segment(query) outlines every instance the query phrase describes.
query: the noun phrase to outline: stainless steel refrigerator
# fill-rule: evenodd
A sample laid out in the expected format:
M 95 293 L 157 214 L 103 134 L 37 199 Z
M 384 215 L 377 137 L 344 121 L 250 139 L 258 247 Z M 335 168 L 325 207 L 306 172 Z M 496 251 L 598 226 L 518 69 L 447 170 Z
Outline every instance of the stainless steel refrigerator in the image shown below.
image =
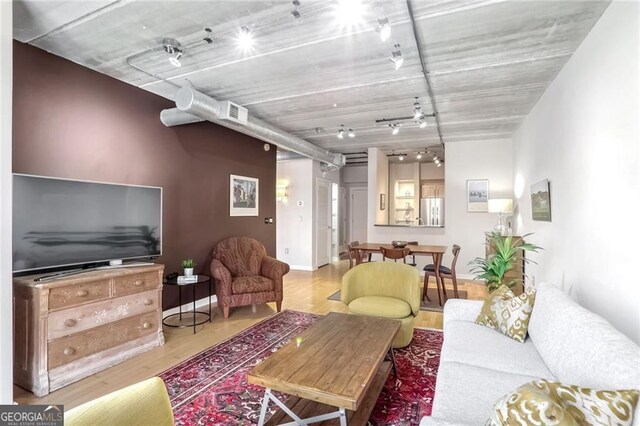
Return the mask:
M 420 212 L 421 224 L 428 226 L 444 226 L 444 198 L 424 198 L 420 200 Z

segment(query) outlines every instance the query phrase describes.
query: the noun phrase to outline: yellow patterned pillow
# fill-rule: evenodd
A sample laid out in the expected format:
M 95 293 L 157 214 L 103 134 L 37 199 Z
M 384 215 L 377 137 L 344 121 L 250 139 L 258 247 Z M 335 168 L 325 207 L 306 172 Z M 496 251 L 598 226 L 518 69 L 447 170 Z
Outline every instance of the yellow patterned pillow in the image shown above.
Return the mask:
M 532 290 L 516 297 L 506 286 L 503 285 L 497 289 L 486 297 L 481 312 L 476 320 L 477 324 L 484 325 L 496 330 L 510 337 L 519 342 L 524 342 L 527 334 L 528 324 L 533 307 L 535 298 L 535 291 Z
M 633 413 L 640 394 L 638 390 L 605 391 L 563 384 L 545 380 L 537 380 L 520 387 L 513 392 L 500 399 L 495 405 L 491 418 L 487 421 L 486 426 L 536 425 L 555 426 L 608 425 L 631 426 L 633 421 Z

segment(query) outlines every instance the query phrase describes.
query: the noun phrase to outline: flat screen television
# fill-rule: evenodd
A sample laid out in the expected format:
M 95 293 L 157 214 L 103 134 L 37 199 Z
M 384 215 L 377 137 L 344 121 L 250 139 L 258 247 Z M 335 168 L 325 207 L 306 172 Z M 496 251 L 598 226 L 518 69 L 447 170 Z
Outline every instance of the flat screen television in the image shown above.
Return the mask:
M 162 252 L 162 188 L 154 187 L 91 182 L 30 175 L 13 174 L 13 273 L 59 268 L 77 265 L 99 264 L 114 260 L 150 258 L 160 256 Z

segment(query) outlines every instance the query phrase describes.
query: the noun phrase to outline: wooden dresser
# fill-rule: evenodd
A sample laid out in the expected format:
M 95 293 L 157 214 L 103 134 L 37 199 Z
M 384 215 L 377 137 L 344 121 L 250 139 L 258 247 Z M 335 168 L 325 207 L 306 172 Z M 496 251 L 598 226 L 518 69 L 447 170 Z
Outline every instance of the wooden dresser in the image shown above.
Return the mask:
M 14 321 L 14 383 L 33 392 L 37 396 L 41 396 L 116 364 L 145 351 L 164 344 L 162 328 L 162 299 L 163 265 L 144 266 L 92 271 L 63 278 L 40 282 L 34 281 L 39 275 L 14 278 L 13 307 Z

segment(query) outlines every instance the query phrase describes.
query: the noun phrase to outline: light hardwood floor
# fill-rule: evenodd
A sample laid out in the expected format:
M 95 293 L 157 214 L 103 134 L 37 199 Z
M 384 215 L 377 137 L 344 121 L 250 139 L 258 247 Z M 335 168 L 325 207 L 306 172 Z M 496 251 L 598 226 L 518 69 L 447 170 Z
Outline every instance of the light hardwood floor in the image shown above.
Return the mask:
M 14 385 L 14 401 L 24 404 L 64 404 L 67 410 L 88 401 L 158 374 L 178 363 L 221 341 L 226 339 L 275 313 L 275 303 L 233 309 L 230 318 L 225 321 L 219 311 L 215 308 L 216 315 L 212 322 L 199 327 L 197 334 L 193 334 L 191 328 L 179 329 L 164 327 L 166 344 L 157 348 L 56 391 L 42 398 L 37 398 L 31 393 Z M 323 267 L 314 272 L 292 271 L 285 276 L 283 308 L 325 315 L 330 311 L 347 312 L 347 307 L 338 301 L 326 300 L 329 296 L 340 289 L 342 275 L 348 270 L 348 261 L 341 261 Z M 421 311 L 416 318 L 416 327 L 442 328 L 442 313 Z M 486 293 L 485 286 L 477 283 L 463 283 L 458 288 L 466 290 L 470 299 L 482 299 Z

